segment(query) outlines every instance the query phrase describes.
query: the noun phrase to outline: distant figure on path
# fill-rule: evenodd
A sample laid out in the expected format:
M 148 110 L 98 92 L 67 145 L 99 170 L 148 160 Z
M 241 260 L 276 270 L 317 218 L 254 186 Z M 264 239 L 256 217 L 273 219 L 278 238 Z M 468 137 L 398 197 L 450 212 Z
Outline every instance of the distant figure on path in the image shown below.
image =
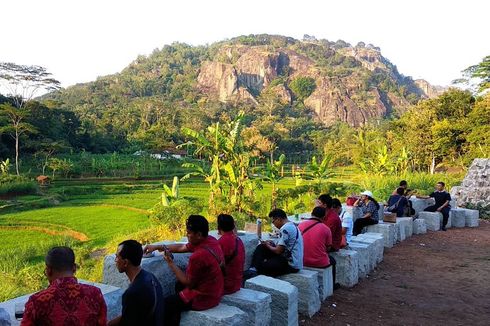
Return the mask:
M 271 241 L 262 241 L 255 251 L 253 256 L 252 265 L 257 271 L 260 274 L 274 277 L 290 273 L 296 273 L 303 268 L 303 238 L 300 231 L 293 222 L 289 221 L 285 212 L 280 209 L 274 209 L 268 214 L 272 221 L 273 225 L 280 230 L 279 240 L 277 244 Z
M 362 217 L 357 219 L 354 223 L 353 231 L 353 235 L 356 236 L 361 233 L 364 227 L 370 225 L 378 224 L 379 216 L 378 212 L 380 207 L 376 200 L 374 199 L 371 191 L 365 191 L 360 194 L 361 198 L 356 201 L 354 205 L 360 208 L 362 213 Z
M 163 325 L 163 315 L 164 311 L 163 294 L 162 288 L 159 282 L 153 274 L 144 270 L 140 266 L 143 254 L 142 244 L 134 240 L 126 240 L 119 244 L 115 259 L 117 269 L 121 273 L 125 273 L 131 283 L 122 296 L 122 315 L 108 322 L 108 326 L 123 325 L 140 325 L 159 326 Z
M 144 253 L 150 253 L 156 250 L 163 251 L 165 260 L 177 279 L 177 283 L 175 287 L 176 293 L 165 298 L 165 307 L 164 322 L 165 326 L 179 326 L 181 317 L 181 312 L 191 310 L 206 310 L 214 307 L 219 304 L 224 292 L 224 279 L 223 272 L 225 267 L 224 256 L 220 245 L 216 239 L 208 234 L 209 230 L 209 225 L 207 220 L 201 215 L 190 215 L 186 221 L 186 225 L 188 244 L 154 245 L 147 245 L 144 249 Z M 192 252 L 185 273 L 174 263 L 172 253 L 184 253 L 186 252 Z
M 445 186 L 445 182 L 438 182 L 436 185 L 436 190 L 428 196 L 424 196 L 418 195 L 415 197 L 423 199 L 435 198 L 435 205 L 432 205 L 424 209 L 424 211 L 433 212 L 439 212 L 443 215 L 443 220 L 442 231 L 446 231 L 446 226 L 448 221 L 450 209 L 451 208 L 450 204 L 451 198 L 450 194 L 444 190 Z
M 224 294 L 231 294 L 237 292 L 241 287 L 242 283 L 245 258 L 245 250 L 243 242 L 235 233 L 235 223 L 232 216 L 225 214 L 220 214 L 217 219 L 218 231 L 221 236 L 218 240 L 224 255 L 225 263 L 224 290 Z
M 107 320 L 107 308 L 102 294 L 99 288 L 90 285 L 80 284 L 74 276 L 76 271 L 75 256 L 73 250 L 67 247 L 55 247 L 50 250 L 45 258 L 45 274 L 49 282 L 49 287 L 31 296 L 28 301 L 25 307 L 25 312 L 21 322 L 22 326 L 39 325 L 50 325 L 57 326 L 70 325 L 99 326 L 106 325 Z

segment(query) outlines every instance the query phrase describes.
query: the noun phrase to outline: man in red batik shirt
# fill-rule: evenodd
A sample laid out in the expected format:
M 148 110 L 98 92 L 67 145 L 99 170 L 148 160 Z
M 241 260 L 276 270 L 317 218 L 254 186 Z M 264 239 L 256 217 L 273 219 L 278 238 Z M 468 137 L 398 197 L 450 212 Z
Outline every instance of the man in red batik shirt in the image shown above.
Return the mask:
M 107 321 L 107 308 L 102 294 L 99 288 L 90 285 L 80 284 L 74 276 L 76 270 L 75 257 L 73 250 L 67 247 L 54 247 L 48 253 L 45 259 L 46 268 L 45 272 L 50 284 L 48 288 L 32 295 L 27 302 L 24 315 L 21 324 L 22 326 L 39 325 L 45 325 L 60 326 L 64 325 L 105 326 Z

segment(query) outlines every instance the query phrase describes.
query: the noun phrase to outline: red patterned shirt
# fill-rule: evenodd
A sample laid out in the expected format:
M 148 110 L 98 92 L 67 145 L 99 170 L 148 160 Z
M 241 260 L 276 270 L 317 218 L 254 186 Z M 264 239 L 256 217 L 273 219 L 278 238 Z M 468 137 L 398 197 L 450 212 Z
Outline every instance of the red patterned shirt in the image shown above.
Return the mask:
M 26 304 L 25 311 L 21 324 L 22 326 L 39 325 L 61 326 L 76 325 L 90 326 L 94 325 L 106 325 L 107 321 L 107 310 L 105 302 L 101 292 L 97 287 L 78 283 L 76 277 L 66 277 L 54 280 L 47 289 L 41 291 L 31 296 Z

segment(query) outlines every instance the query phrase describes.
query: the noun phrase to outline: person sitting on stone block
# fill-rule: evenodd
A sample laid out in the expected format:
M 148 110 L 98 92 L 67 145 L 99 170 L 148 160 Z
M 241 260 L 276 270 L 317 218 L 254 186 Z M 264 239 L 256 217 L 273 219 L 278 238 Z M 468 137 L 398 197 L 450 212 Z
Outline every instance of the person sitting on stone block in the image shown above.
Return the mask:
M 298 227 L 303 237 L 304 253 L 303 261 L 304 266 L 318 268 L 327 268 L 330 264 L 328 253 L 329 248 L 332 244 L 332 235 L 330 229 L 324 224 L 325 210 L 323 207 L 315 207 L 311 214 L 311 218 L 300 223 Z
M 245 258 L 245 250 L 243 242 L 236 234 L 235 222 L 232 216 L 225 214 L 219 214 L 217 220 L 218 231 L 221 237 L 218 240 L 224 255 L 225 263 L 224 288 L 224 294 L 231 294 L 240 290 L 242 283 Z
M 45 258 L 45 274 L 49 282 L 48 288 L 32 295 L 27 302 L 21 324 L 25 326 L 36 325 L 76 325 L 99 326 L 106 325 L 107 321 L 107 308 L 102 294 L 99 288 L 90 285 L 80 284 L 74 276 L 76 270 L 75 257 L 73 250 L 67 247 L 55 247 L 50 250 Z
M 412 206 L 412 202 L 409 199 L 413 193 L 413 191 L 412 190 L 408 188 L 408 184 L 406 180 L 402 180 L 401 182 L 400 180 L 399 186 L 393 191 L 391 195 L 394 196 L 398 195 L 398 189 L 401 188 L 403 189 L 403 193 L 402 196 L 404 196 L 407 200 L 407 204 L 405 205 L 403 214 L 400 216 L 404 216 L 409 217 L 414 215 L 415 211 Z
M 144 249 L 144 253 L 150 253 L 156 250 L 163 251 L 166 262 L 177 278 L 177 282 L 175 287 L 176 293 L 165 298 L 165 307 L 164 322 L 166 326 L 179 325 L 182 311 L 193 310 L 206 310 L 214 307 L 219 304 L 224 292 L 224 278 L 223 274 L 225 266 L 224 256 L 220 245 L 216 239 L 208 234 L 209 230 L 209 225 L 207 220 L 201 215 L 190 215 L 186 221 L 186 225 L 188 244 L 154 245 L 147 245 Z M 173 261 L 173 255 L 170 253 L 184 253 L 192 251 L 185 274 Z
M 271 241 L 262 241 L 256 249 L 253 256 L 252 263 L 252 267 L 256 268 L 258 274 L 261 274 L 274 277 L 290 273 L 295 273 L 303 268 L 303 238 L 300 231 L 293 222 L 289 221 L 285 212 L 280 209 L 274 209 L 269 214 L 273 225 L 280 230 L 279 240 L 277 244 Z
M 436 211 L 441 213 L 443 217 L 443 224 L 441 230 L 446 231 L 446 226 L 448 222 L 450 209 L 451 208 L 450 204 L 451 198 L 450 194 L 444 190 L 445 186 L 445 182 L 437 182 L 435 191 L 428 196 L 416 195 L 417 198 L 424 199 L 435 198 L 435 205 L 428 206 L 424 211 L 432 212 L 436 212 Z
M 332 208 L 332 202 L 333 200 L 331 196 L 327 194 L 321 194 L 315 202 L 315 206 L 323 207 L 326 211 L 326 215 L 324 221 L 331 231 L 332 235 L 332 245 L 329 251 L 334 252 L 338 251 L 341 247 L 342 243 L 342 224 L 339 216 L 336 210 Z
M 352 217 L 347 211 L 342 208 L 342 204 L 338 198 L 333 198 L 332 203 L 332 209 L 336 211 L 341 221 L 342 225 L 342 235 L 341 248 L 342 248 L 346 247 L 352 235 L 352 230 L 353 226 Z
M 409 200 L 404 196 L 405 190 L 404 188 L 401 187 L 397 188 L 397 194 L 395 195 L 391 195 L 388 200 L 387 206 L 389 211 L 392 213 L 396 213 L 397 218 L 398 217 L 403 217 L 405 213 L 405 209 L 408 204 Z
M 163 325 L 164 303 L 162 287 L 156 277 L 151 273 L 142 269 L 140 265 L 142 260 L 143 252 L 142 245 L 135 240 L 127 240 L 120 243 L 118 247 L 115 259 L 117 269 L 121 273 L 125 273 L 131 283 L 122 296 L 122 315 L 108 322 L 108 326 L 122 325 L 141 325 L 158 326 Z
M 372 191 L 365 191 L 360 194 L 362 196 L 353 204 L 361 209 L 362 217 L 357 219 L 354 223 L 353 231 L 353 235 L 356 236 L 361 233 L 364 227 L 370 225 L 378 224 L 379 218 L 379 205 L 373 197 Z

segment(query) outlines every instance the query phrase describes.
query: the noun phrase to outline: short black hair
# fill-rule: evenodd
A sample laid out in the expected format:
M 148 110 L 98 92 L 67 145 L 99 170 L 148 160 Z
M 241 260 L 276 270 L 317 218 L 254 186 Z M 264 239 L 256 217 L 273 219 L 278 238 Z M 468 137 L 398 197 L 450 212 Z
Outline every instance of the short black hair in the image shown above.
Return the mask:
M 218 230 L 223 230 L 221 231 L 227 232 L 231 231 L 235 229 L 235 224 L 234 220 L 232 216 L 228 214 L 219 214 L 217 218 Z
M 405 189 L 401 187 L 399 187 L 396 189 L 396 193 L 401 196 L 404 195 L 405 191 Z
M 332 206 L 332 197 L 330 195 L 326 194 L 323 194 L 319 196 L 318 199 L 319 200 L 325 205 L 328 207 L 326 208 L 331 208 Z
M 122 247 L 119 253 L 121 257 L 121 258 L 129 260 L 133 266 L 140 266 L 143 254 L 143 251 L 142 246 L 138 241 L 134 240 L 125 240 L 118 245 Z
M 333 198 L 332 201 L 332 206 L 333 208 L 337 208 L 342 207 L 342 205 L 339 199 L 337 198 Z
M 445 183 L 441 181 L 439 181 L 438 184 L 443 185 L 441 186 L 445 187 Z
M 68 247 L 64 246 L 60 246 L 58 247 L 54 247 L 49 250 L 45 258 L 45 264 L 49 267 L 58 272 L 63 272 L 72 271 L 75 264 L 75 255 L 72 249 Z
M 186 229 L 189 231 L 197 233 L 200 232 L 203 237 L 207 237 L 208 236 L 209 228 L 209 224 L 205 217 L 204 217 L 200 215 L 191 215 L 187 218 L 186 223 Z
M 278 218 L 283 219 L 287 219 L 287 215 L 284 210 L 280 209 L 274 209 L 269 213 L 269 217 L 273 219 Z
M 400 187 L 405 186 L 409 185 L 408 184 L 406 180 L 401 180 L 403 181 L 400 181 L 399 185 Z
M 322 207 L 318 206 L 314 208 L 311 214 L 313 217 L 322 218 L 322 219 L 324 218 L 326 213 L 326 209 Z

